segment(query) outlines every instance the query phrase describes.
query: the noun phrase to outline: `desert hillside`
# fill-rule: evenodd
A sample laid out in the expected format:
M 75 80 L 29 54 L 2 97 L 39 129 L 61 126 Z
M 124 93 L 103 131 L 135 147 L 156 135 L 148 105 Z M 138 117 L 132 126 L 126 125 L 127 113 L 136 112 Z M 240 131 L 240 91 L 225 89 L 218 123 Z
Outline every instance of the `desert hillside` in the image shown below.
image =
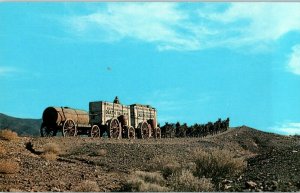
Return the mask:
M 153 139 L 143 140 L 137 139 L 132 141 L 125 139 L 117 140 L 82 137 L 72 137 L 68 138 L 56 137 L 52 138 L 30 137 L 3 137 L 0 141 L 0 191 L 141 191 L 263 191 L 300 191 L 300 177 L 299 173 L 300 163 L 300 137 L 284 136 L 266 133 L 247 127 L 237 127 L 220 134 L 203 138 L 170 138 L 157 140 Z
M 42 122 L 42 120 L 40 119 L 26 119 L 18 118 L 10 116 L 0 113 L 0 130 L 2 129 L 9 128 L 17 133 L 22 136 L 40 136 L 40 129 L 39 129 Z

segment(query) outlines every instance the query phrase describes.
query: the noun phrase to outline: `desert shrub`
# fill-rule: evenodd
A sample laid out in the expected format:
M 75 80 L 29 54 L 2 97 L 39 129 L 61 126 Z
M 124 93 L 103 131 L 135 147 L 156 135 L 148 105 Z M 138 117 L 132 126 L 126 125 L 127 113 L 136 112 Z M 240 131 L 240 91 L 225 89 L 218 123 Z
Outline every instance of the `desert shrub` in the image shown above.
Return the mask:
M 149 172 L 139 171 L 135 171 L 130 175 L 129 180 L 128 180 L 126 185 L 127 189 L 127 191 L 149 192 L 165 192 L 170 190 L 168 188 L 164 186 L 165 182 L 165 181 L 161 174 L 157 172 Z
M 7 153 L 6 152 L 5 148 L 1 145 L 0 146 L 0 155 L 3 154 Z
M 163 184 L 164 183 L 164 179 L 160 173 L 158 172 L 148 172 L 140 171 L 136 171 L 134 174 L 134 176 L 136 176 L 141 179 L 142 179 L 146 182 L 159 184 Z
M 56 154 L 60 154 L 61 151 L 59 146 L 57 144 L 53 143 L 47 143 L 43 148 L 44 151 L 42 152 L 45 154 L 49 153 Z
M 145 192 L 166 192 L 170 190 L 167 187 L 161 186 L 157 184 L 153 184 L 145 182 L 141 180 L 142 181 L 137 181 L 137 183 L 135 185 L 136 188 L 132 191 Z
M 195 153 L 195 158 L 196 168 L 195 175 L 201 178 L 202 177 L 211 178 L 215 181 L 226 176 L 230 174 L 231 176 L 234 175 L 241 173 L 246 167 L 246 162 L 241 158 L 235 158 L 235 155 L 231 152 L 226 150 L 216 149 L 212 149 L 208 151 L 204 151 L 200 149 L 198 149 Z
M 100 150 L 96 152 L 98 156 L 106 156 L 107 152 L 107 150 L 105 149 L 100 149 Z
M 188 170 L 192 172 L 193 174 L 196 170 L 196 166 L 195 162 L 190 162 L 186 163 L 185 165 L 183 165 L 182 169 Z
M 40 155 L 43 159 L 52 161 L 57 159 L 57 155 L 61 152 L 60 148 L 57 144 L 53 143 L 48 143 L 44 145 L 43 149 L 43 153 Z
M 46 160 L 52 161 L 57 159 L 57 155 L 53 153 L 45 153 L 41 154 L 41 157 Z
M 204 192 L 213 191 L 213 184 L 212 184 L 210 179 L 204 178 L 199 178 L 194 176 L 193 173 L 188 170 L 185 170 L 185 169 L 180 172 L 175 174 L 176 175 L 171 176 L 170 181 L 170 186 L 171 186 L 173 191 L 178 192 L 199 192 L 206 191 Z
M 18 172 L 20 168 L 18 163 L 14 161 L 8 160 L 0 160 L 0 173 L 7 174 L 13 174 Z
M 97 182 L 88 180 L 84 180 L 86 181 L 83 181 L 76 186 L 74 190 L 76 192 L 99 192 L 100 190 L 98 185 Z
M 8 140 L 9 141 L 18 139 L 18 135 L 17 133 L 12 131 L 8 129 L 3 129 L 5 130 L 1 130 L 0 133 L 0 139 L 4 140 Z
M 177 162 L 175 157 L 173 156 L 169 156 L 163 155 L 165 156 L 157 156 L 150 160 L 150 169 L 156 171 L 161 171 L 162 174 L 164 178 L 166 178 L 177 172 L 181 170 L 181 165 Z
M 19 189 L 15 188 L 11 188 L 7 191 L 12 192 L 26 192 Z
M 106 156 L 107 154 L 107 150 L 105 149 L 98 149 L 100 150 L 93 151 L 93 152 L 88 155 L 92 156 Z

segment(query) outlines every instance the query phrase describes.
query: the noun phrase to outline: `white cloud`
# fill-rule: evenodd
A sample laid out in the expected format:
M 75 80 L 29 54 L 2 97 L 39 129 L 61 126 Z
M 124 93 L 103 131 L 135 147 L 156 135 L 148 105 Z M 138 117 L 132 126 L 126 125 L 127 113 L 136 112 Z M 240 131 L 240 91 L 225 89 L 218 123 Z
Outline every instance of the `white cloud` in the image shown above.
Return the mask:
M 223 24 L 222 31 L 218 30 L 219 32 L 218 37 L 225 34 L 225 38 L 221 41 L 215 42 L 214 43 L 219 45 L 221 44 L 229 46 L 246 46 L 244 45 L 260 46 L 276 40 L 285 34 L 291 31 L 300 31 L 300 3 L 263 3 L 254 2 L 250 3 L 232 3 L 230 7 L 221 13 L 203 12 L 199 11 L 199 16 L 209 20 Z
M 300 122 L 287 122 L 289 123 L 284 123 L 279 125 L 278 127 L 278 125 L 271 128 L 268 130 L 272 130 L 276 132 L 276 133 L 280 133 L 286 135 L 293 135 L 298 134 L 299 136 L 300 132 Z
M 288 70 L 297 75 L 300 75 L 300 44 L 297 45 L 296 45 L 292 48 L 292 52 L 289 58 L 288 65 Z
M 252 38 L 273 39 L 277 39 L 282 35 L 292 30 L 300 30 L 300 11 L 299 13 L 300 4 L 282 3 L 233 3 L 225 12 L 218 14 L 213 14 L 209 17 L 214 20 L 221 21 L 225 23 L 231 23 L 236 22 L 240 20 L 248 20 L 249 24 L 247 29 L 245 29 L 246 34 L 251 34 L 256 36 Z
M 15 72 L 17 72 L 17 70 L 15 68 L 3 66 L 0 66 L 0 76 L 5 76 L 11 74 Z
M 108 3 L 106 8 L 102 9 L 90 14 L 70 17 L 67 22 L 76 34 L 79 37 L 89 41 L 112 42 L 120 41 L 124 38 L 139 40 L 149 43 L 155 44 L 158 50 L 196 50 L 214 47 L 224 47 L 231 48 L 248 47 L 254 50 L 267 50 L 271 47 L 269 44 L 277 40 L 284 35 L 291 31 L 300 31 L 300 3 L 269 3 L 253 2 L 251 3 L 231 3 L 221 11 L 217 9 L 212 9 L 211 6 L 220 6 L 216 4 L 212 4 L 208 7 L 195 5 L 197 11 L 182 8 L 182 3 Z
M 173 3 L 109 3 L 105 11 L 101 11 L 83 16 L 70 17 L 72 18 L 67 21 L 79 35 L 86 38 L 91 36 L 92 39 L 98 41 L 103 41 L 114 42 L 126 37 L 140 40 L 151 43 L 156 43 L 159 50 L 176 49 L 194 50 L 199 48 L 199 40 L 196 39 L 192 32 L 188 30 L 184 24 L 188 17 L 186 13 L 177 9 L 177 4 Z M 178 31 L 183 31 L 186 33 L 181 33 Z

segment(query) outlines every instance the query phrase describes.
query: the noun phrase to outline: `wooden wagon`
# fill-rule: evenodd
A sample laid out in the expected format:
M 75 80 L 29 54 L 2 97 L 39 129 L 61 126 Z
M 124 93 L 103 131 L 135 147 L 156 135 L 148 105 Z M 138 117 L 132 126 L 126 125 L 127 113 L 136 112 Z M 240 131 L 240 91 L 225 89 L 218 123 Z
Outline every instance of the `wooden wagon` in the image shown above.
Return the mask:
M 100 137 L 107 133 L 108 137 L 118 139 L 123 137 L 124 138 L 131 138 L 131 139 L 135 138 L 135 132 L 134 128 L 130 125 L 130 107 L 128 106 L 113 102 L 99 101 L 95 101 L 97 102 L 90 102 L 89 104 L 90 118 L 90 123 L 94 125 L 98 125 L 101 131 Z
M 49 107 L 44 110 L 43 115 L 43 122 L 41 126 L 41 136 L 55 136 L 59 130 L 61 131 L 63 136 L 73 136 L 86 134 L 92 137 L 102 137 L 106 135 L 110 138 L 126 138 L 133 139 L 137 136 L 139 138 L 146 139 L 152 137 L 157 138 L 161 138 L 161 129 L 157 126 L 156 115 L 156 109 L 148 105 L 135 104 L 128 106 L 120 104 L 117 96 L 113 102 L 100 101 L 90 102 L 89 105 L 89 112 L 65 107 Z
M 131 112 L 130 116 L 131 120 L 131 124 L 135 129 L 136 133 L 139 138 L 146 139 L 152 137 L 157 138 L 161 138 L 161 131 L 159 127 L 157 126 L 156 115 L 157 117 L 156 109 L 150 106 L 151 105 L 132 104 L 131 106 L 130 104 L 130 112 Z
M 47 107 L 44 111 L 42 116 L 43 122 L 41 126 L 40 132 L 42 137 L 56 136 L 57 132 L 61 130 L 63 137 L 69 136 L 84 135 L 88 135 L 92 137 L 100 137 L 100 129 L 98 125 L 90 124 L 89 117 L 89 113 L 85 111 L 71 108 L 67 107 Z

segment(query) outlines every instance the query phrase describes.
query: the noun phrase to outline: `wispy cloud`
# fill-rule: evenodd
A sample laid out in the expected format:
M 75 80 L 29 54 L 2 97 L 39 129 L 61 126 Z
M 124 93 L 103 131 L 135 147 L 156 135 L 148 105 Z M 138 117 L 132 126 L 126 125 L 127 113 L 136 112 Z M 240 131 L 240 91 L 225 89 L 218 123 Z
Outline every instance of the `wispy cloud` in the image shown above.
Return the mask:
M 196 50 L 214 47 L 223 47 L 232 48 L 247 47 L 258 50 L 265 50 L 269 48 L 269 44 L 277 40 L 285 34 L 291 31 L 300 31 L 300 3 L 242 3 L 222 4 L 225 9 L 211 9 L 212 5 L 218 8 L 219 4 L 212 4 L 209 6 L 198 6 L 201 4 L 195 4 L 196 9 L 183 8 L 182 3 L 108 3 L 106 7 L 102 9 L 89 14 L 69 17 L 66 21 L 69 28 L 75 33 L 77 37 L 82 38 L 88 41 L 111 42 L 116 42 L 126 38 L 133 39 L 155 44 L 158 50 Z
M 0 77 L 7 78 L 11 78 L 21 80 L 30 79 L 34 78 L 35 79 L 37 78 L 41 78 L 41 73 L 36 71 L 31 71 L 17 67 L 1 66 L 0 67 Z
M 110 42 L 118 41 L 124 38 L 129 38 L 136 39 L 151 43 L 156 43 L 159 50 L 174 49 L 178 50 L 182 49 L 189 50 L 193 50 L 199 48 L 199 40 L 196 39 L 192 31 L 188 30 L 188 26 L 184 25 L 188 20 L 188 16 L 184 11 L 180 11 L 177 4 L 173 3 L 108 3 L 106 9 L 88 15 L 71 17 L 67 21 L 70 26 L 73 27 L 78 36 L 97 41 Z
M 257 40 L 275 40 L 287 32 L 295 30 L 300 31 L 300 11 L 299 13 L 300 4 L 278 3 L 233 3 L 227 10 L 222 13 L 209 13 L 204 16 L 209 18 L 209 19 L 224 23 L 225 24 L 233 24 L 242 20 L 245 22 L 240 28 L 244 28 L 244 30 L 240 30 L 241 34 L 244 36 L 252 35 L 248 39 Z
M 288 70 L 293 73 L 297 75 L 300 75 L 300 44 L 296 45 L 292 48 L 292 52 L 289 58 L 287 66 L 288 66 Z
M 233 47 L 249 46 L 255 49 L 265 49 L 271 43 L 277 40 L 282 36 L 291 31 L 300 31 L 300 3 L 233 3 L 223 12 L 215 12 L 203 10 L 199 10 L 199 16 L 206 19 L 210 22 L 215 22 L 216 30 L 217 32 L 215 36 L 217 41 L 212 38 L 211 44 L 214 46 L 222 46 Z
M 269 130 L 286 135 L 293 135 L 298 134 L 299 136 L 300 132 L 300 122 L 284 122 L 286 123 L 279 124 L 275 126 L 270 128 Z
M 0 66 L 0 77 L 10 75 L 14 73 L 18 72 L 18 70 L 16 68 L 4 66 Z

